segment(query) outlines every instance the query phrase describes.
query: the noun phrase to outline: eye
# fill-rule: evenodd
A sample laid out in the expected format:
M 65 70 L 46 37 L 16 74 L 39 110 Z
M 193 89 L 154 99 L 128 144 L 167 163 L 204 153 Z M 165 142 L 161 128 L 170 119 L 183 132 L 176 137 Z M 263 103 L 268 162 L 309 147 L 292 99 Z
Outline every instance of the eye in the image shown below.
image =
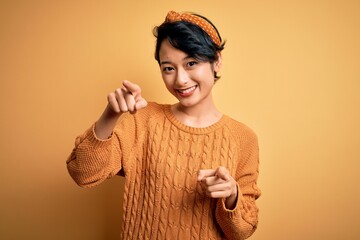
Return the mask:
M 163 67 L 163 72 L 168 73 L 172 71 L 173 70 L 175 69 L 172 67 L 168 67 L 170 66 L 166 67 Z
M 191 67 L 197 64 L 197 62 L 195 61 L 191 61 L 186 64 L 190 67 Z

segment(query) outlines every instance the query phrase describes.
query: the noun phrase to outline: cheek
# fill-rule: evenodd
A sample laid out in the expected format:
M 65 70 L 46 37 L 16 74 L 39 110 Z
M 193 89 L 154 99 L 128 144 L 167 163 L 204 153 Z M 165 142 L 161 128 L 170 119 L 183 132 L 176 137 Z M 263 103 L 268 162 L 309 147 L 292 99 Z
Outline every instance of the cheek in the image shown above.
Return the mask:
M 209 81 L 213 81 L 214 79 L 214 73 L 213 68 L 212 70 L 210 66 L 209 67 L 205 67 L 198 70 L 194 76 L 195 77 L 198 79 L 200 79 L 205 82 Z
M 163 80 L 164 83 L 169 92 L 174 92 L 173 87 L 173 85 L 170 77 L 166 75 L 163 74 L 162 76 Z

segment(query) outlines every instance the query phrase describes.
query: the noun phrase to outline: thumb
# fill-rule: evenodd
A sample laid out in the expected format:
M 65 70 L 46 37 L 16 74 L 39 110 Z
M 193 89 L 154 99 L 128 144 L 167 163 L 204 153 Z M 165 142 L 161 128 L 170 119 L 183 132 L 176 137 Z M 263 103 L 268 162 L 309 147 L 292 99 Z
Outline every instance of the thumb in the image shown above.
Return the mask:
M 148 103 L 147 102 L 144 98 L 140 97 L 141 98 L 136 99 L 135 108 L 137 110 L 141 109 L 146 107 Z

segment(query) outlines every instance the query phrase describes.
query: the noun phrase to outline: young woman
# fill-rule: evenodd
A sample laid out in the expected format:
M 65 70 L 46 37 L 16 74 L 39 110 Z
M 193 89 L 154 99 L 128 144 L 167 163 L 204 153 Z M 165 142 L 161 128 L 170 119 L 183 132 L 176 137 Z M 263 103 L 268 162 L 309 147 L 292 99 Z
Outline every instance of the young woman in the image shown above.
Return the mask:
M 253 131 L 243 124 L 219 112 L 215 106 L 211 92 L 216 80 L 222 61 L 221 55 L 224 45 L 216 28 L 208 19 L 196 14 L 170 11 L 166 17 L 165 22 L 154 29 L 154 34 L 157 38 L 155 57 L 159 64 L 164 82 L 168 91 L 178 99 L 178 103 L 171 105 L 163 105 L 146 101 L 141 95 L 141 90 L 139 86 L 129 81 L 124 81 L 123 86 L 108 95 L 108 104 L 104 112 L 97 122 L 76 139 L 75 146 L 67 161 L 68 171 L 77 184 L 83 187 L 92 187 L 117 174 L 125 177 L 123 226 L 120 239 L 246 239 L 256 230 L 258 222 L 258 209 L 254 201 L 261 195 L 257 183 L 259 158 L 257 138 Z

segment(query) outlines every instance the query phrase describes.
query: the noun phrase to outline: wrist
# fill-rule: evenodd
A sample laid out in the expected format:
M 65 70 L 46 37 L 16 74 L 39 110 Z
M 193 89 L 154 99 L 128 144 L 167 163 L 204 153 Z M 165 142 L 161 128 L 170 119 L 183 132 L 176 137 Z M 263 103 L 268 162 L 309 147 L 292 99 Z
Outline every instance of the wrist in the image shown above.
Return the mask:
M 109 105 L 108 105 L 99 119 L 96 123 L 95 126 L 95 133 L 98 138 L 101 139 L 105 140 L 106 139 L 110 136 L 116 124 L 118 119 L 121 115 L 121 113 L 117 113 L 113 111 Z
M 225 205 L 227 209 L 232 210 L 236 207 L 237 199 L 238 197 L 237 184 L 236 184 L 233 191 L 230 195 L 230 196 L 225 199 Z

